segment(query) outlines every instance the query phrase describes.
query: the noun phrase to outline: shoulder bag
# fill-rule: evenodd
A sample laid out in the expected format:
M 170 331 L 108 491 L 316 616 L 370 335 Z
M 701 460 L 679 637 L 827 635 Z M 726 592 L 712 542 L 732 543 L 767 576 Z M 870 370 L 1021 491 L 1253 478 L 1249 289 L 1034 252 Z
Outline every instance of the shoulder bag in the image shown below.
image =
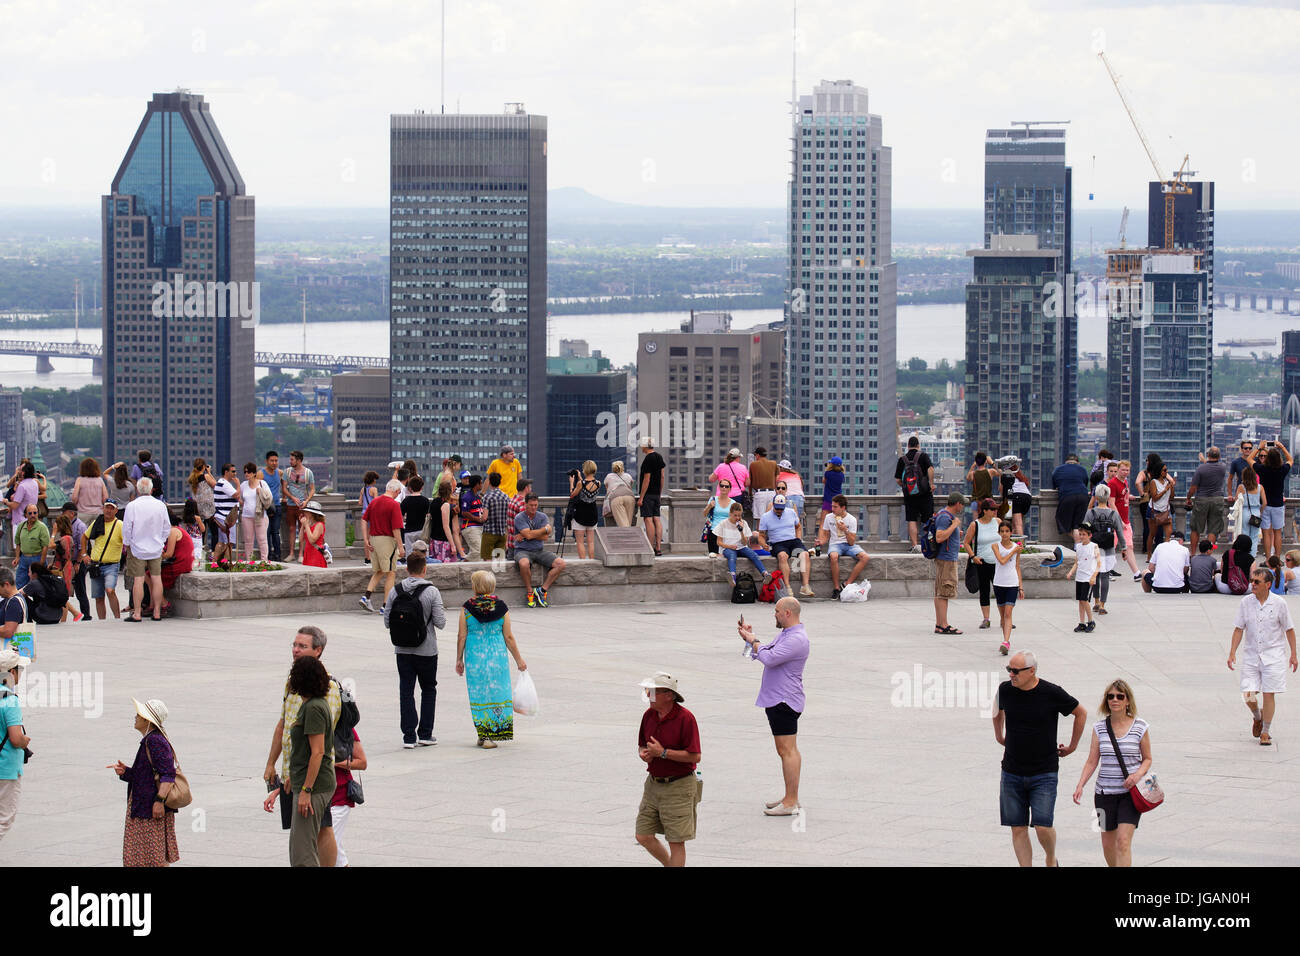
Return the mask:
M 742 506 L 744 513 L 749 514 L 753 514 L 753 497 L 752 492 L 747 488 L 736 489 L 737 480 L 734 468 L 729 462 L 726 466 L 731 473 L 733 490 L 738 490 L 738 494 L 732 496 L 733 500 L 737 500 Z
M 172 746 L 175 777 L 172 787 L 164 800 L 165 809 L 178 810 L 192 803 L 192 793 L 187 779 L 181 770 L 178 758 Z M 159 773 L 154 766 L 149 748 L 146 742 L 145 749 L 146 756 L 154 772 L 156 789 L 160 784 Z M 168 738 L 169 747 L 172 744 Z
M 1132 800 L 1139 813 L 1145 813 L 1164 803 L 1165 795 L 1158 782 L 1154 770 L 1149 770 L 1129 791 Z M 1129 776 L 1126 765 L 1113 730 L 1110 718 L 1107 716 L 1106 723 L 1107 732 L 1122 773 L 1125 779 Z

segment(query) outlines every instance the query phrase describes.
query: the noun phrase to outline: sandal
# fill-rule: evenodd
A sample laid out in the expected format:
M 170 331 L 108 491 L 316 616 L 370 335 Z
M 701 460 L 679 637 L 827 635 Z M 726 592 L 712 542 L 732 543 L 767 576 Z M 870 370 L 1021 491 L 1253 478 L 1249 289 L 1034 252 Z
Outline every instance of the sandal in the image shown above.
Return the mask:
M 935 634 L 952 635 L 959 635 L 963 633 L 962 631 L 950 625 L 944 628 L 935 627 Z

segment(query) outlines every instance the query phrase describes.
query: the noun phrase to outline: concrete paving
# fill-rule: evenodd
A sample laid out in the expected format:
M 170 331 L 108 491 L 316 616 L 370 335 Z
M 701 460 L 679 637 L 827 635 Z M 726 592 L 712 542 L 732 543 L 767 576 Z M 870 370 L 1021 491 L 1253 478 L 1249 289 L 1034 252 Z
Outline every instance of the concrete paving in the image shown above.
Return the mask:
M 929 600 L 873 600 L 864 605 L 804 602 L 813 651 L 804 677 L 809 703 L 801 724 L 803 819 L 762 817 L 762 802 L 781 796 L 780 770 L 763 713 L 754 707 L 761 667 L 742 658 L 734 627 L 738 609 L 763 630 L 771 626 L 772 607 L 705 604 L 515 608 L 514 629 L 543 701 L 540 717 L 516 719 L 516 740 L 490 752 L 476 749 L 463 681 L 454 674 L 455 626 L 442 637 L 436 748 L 401 749 L 393 655 L 380 618 L 363 612 L 127 624 L 100 622 L 42 628 L 24 702 L 33 751 L 16 824 L 0 846 L 0 861 L 29 865 L 120 865 L 124 788 L 104 765 L 132 758 L 138 743 L 130 697 L 161 697 L 173 713 L 168 726 L 196 796 L 177 826 L 183 865 L 286 865 L 288 837 L 262 808 L 262 775 L 297 624 L 315 622 L 330 636 L 324 660 L 333 674 L 357 680 L 370 770 L 362 775 L 368 802 L 355 810 L 344 842 L 353 865 L 655 865 L 631 837 L 645 768 L 634 752 L 642 704 L 636 683 L 660 667 L 675 673 L 701 728 L 705 785 L 697 839 L 687 845 L 689 865 L 1014 865 L 1008 832 L 998 826 L 999 749 L 981 703 L 1005 676 L 997 631 L 978 631 L 979 607 L 965 595 L 950 611 L 963 636 L 934 636 Z M 1166 805 L 1146 817 L 1134 841 L 1135 866 L 1300 864 L 1300 676 L 1280 702 L 1271 749 L 1258 746 L 1225 659 L 1238 598 L 1223 596 L 1142 596 L 1130 580 L 1112 585 L 1110 612 L 1091 635 L 1074 634 L 1075 606 L 1068 601 L 1026 601 L 1017 610 L 1016 646 L 1038 653 L 1041 677 L 1061 684 L 1094 712 L 1107 681 L 1119 676 L 1131 682 L 1152 734 L 1155 767 L 1169 796 Z M 1104 865 L 1086 790 L 1082 808 L 1070 800 L 1089 745 L 1086 733 L 1079 751 L 1063 760 L 1056 817 L 1064 865 Z M 85 692 L 75 706 L 38 706 L 38 681 L 76 669 L 102 681 L 101 717 Z

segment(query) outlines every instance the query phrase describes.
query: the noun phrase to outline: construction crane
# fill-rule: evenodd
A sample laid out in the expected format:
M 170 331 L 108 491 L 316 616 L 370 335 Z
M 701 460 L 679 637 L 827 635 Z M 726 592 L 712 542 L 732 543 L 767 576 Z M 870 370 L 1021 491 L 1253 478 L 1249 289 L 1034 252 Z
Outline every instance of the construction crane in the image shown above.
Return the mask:
M 1176 195 L 1192 194 L 1192 189 L 1183 179 L 1190 174 L 1186 167 L 1190 158 L 1186 154 L 1181 165 L 1173 178 L 1166 177 L 1142 127 L 1128 101 L 1120 84 L 1118 76 L 1112 67 L 1104 52 L 1099 52 L 1098 55 L 1114 85 L 1129 118 L 1154 169 L 1164 197 L 1164 239 L 1163 248 L 1168 250 L 1174 247 L 1174 211 Z
M 813 427 L 820 423 L 815 419 L 802 419 L 783 416 L 781 403 L 777 400 L 775 410 L 768 408 L 762 399 L 756 399 L 751 391 L 748 402 L 747 414 L 743 416 L 736 416 L 732 419 L 731 428 L 744 427 L 745 447 L 750 448 L 755 444 L 752 432 L 753 426 L 769 426 L 778 428 L 777 443 L 779 447 L 784 447 L 784 427 Z M 756 406 L 758 411 L 766 414 L 755 415 Z
M 1126 246 L 1126 230 L 1130 212 L 1129 208 L 1126 205 L 1123 209 L 1118 238 L 1119 238 L 1119 248 L 1123 250 Z

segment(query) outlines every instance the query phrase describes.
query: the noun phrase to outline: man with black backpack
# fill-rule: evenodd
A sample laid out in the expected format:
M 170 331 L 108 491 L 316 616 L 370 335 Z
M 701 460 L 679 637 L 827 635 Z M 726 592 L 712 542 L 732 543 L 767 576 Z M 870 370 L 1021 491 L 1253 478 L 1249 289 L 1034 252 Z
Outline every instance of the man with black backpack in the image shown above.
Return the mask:
M 143 448 L 138 454 L 138 463 L 131 468 L 131 479 L 138 482 L 139 478 L 146 477 L 152 481 L 152 496 L 165 500 L 162 469 L 152 460 L 151 452 Z
M 928 455 L 920 449 L 918 436 L 913 435 L 908 439 L 908 452 L 898 460 L 895 477 L 903 493 L 908 531 L 913 553 L 922 553 L 918 538 L 918 526 L 926 523 L 934 513 L 933 489 L 934 485 L 934 470 L 932 462 Z
M 439 590 L 425 579 L 427 563 L 423 552 L 416 551 L 406 560 L 408 575 L 390 591 L 383 607 L 384 620 L 394 647 L 399 678 L 400 720 L 404 749 L 413 749 L 417 746 L 434 746 L 438 741 L 432 733 L 435 715 L 438 653 L 436 629 L 446 626 L 445 608 Z M 417 679 L 420 686 L 421 698 L 418 716 L 414 696 Z

